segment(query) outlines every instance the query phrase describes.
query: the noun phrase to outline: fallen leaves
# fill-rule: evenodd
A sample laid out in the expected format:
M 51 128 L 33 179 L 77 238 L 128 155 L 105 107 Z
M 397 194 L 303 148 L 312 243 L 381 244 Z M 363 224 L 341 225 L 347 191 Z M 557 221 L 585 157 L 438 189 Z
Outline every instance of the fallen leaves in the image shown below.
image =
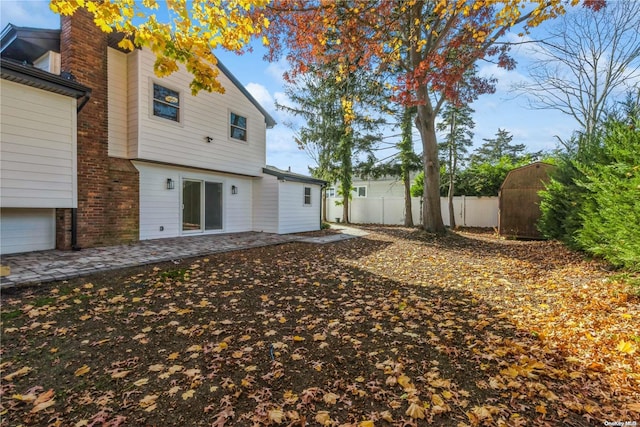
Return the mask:
M 7 375 L 3 377 L 4 380 L 8 382 L 13 380 L 18 377 L 21 377 L 26 375 L 33 370 L 31 369 L 33 368 L 25 366 L 12 373 Z
M 637 349 L 637 345 L 635 343 L 628 341 L 621 340 L 616 347 L 617 350 L 622 353 L 628 354 L 630 355 L 635 353 Z
M 74 373 L 75 376 L 77 377 L 82 376 L 86 374 L 91 370 L 90 367 L 85 364 L 81 367 L 77 369 Z
M 327 247 L 288 245 L 212 256 L 208 259 L 95 278 L 89 287 L 83 280 L 3 297 L 3 360 L 1 366 L 4 417 L 9 424 L 41 425 L 57 419 L 64 425 L 259 425 L 355 427 L 434 424 L 485 425 L 550 425 L 595 423 L 639 414 L 640 363 L 638 357 L 640 309 L 634 297 L 621 297 L 621 284 L 603 281 L 605 273 L 552 243 L 494 241 L 482 236 L 433 238 L 410 230 L 370 228 L 372 236 Z M 52 391 L 64 382 L 65 399 Z

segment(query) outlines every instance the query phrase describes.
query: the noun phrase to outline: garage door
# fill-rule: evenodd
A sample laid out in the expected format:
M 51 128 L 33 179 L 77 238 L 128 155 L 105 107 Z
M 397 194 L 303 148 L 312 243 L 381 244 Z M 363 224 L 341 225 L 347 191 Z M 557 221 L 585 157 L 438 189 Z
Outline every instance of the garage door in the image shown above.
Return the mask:
M 6 208 L 0 210 L 0 253 L 5 254 L 51 249 L 55 248 L 55 209 L 28 209 Z

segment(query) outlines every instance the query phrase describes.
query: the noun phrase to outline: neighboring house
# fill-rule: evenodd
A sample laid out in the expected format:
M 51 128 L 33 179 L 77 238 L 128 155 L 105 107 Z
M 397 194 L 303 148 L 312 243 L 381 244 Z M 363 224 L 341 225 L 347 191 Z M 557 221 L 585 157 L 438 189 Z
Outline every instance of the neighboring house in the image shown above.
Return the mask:
M 153 73 L 154 56 L 147 50 L 124 52 L 117 48 L 117 39 L 100 32 L 87 12 L 78 12 L 72 17 L 62 17 L 61 30 L 47 30 L 8 26 L 2 33 L 2 210 L 2 253 L 41 249 L 86 247 L 148 239 L 210 233 L 256 231 L 286 233 L 319 229 L 321 180 L 280 180 L 266 164 L 266 129 L 275 126 L 275 121 L 221 63 L 219 79 L 227 92 L 190 95 L 189 83 L 192 78 L 184 69 L 160 80 Z M 55 93 L 57 103 L 65 102 L 64 109 L 51 100 L 46 88 L 5 78 L 5 63 L 21 62 L 23 68 L 33 70 L 58 84 L 64 80 L 71 89 L 68 93 Z M 49 235 L 55 230 L 55 246 L 49 238 L 28 247 L 17 243 L 24 235 L 18 230 L 31 227 L 21 209 L 28 209 L 31 216 L 46 208 L 47 225 L 41 224 Z M 40 103 L 6 100 L 8 107 L 22 108 L 20 118 L 5 106 L 5 94 L 12 93 L 19 99 L 32 92 L 48 98 Z M 65 201 L 51 203 L 55 182 L 66 185 L 60 196 Z M 55 111 L 58 116 L 65 112 L 66 121 L 50 115 Z M 55 178 L 40 174 L 55 169 Z M 23 192 L 31 182 L 37 187 Z M 21 193 L 19 200 L 8 195 Z M 59 72 L 75 81 L 62 79 Z M 53 138 L 64 138 L 64 145 Z M 60 162 L 66 169 L 58 170 Z
M 392 197 L 399 197 L 404 198 L 404 184 L 400 178 L 393 176 L 384 176 L 382 177 L 365 179 L 354 177 L 352 183 L 352 198 L 369 198 Z M 339 183 L 335 183 L 326 189 L 326 194 L 328 198 L 342 199 L 338 193 L 339 187 Z M 412 172 L 410 176 L 411 184 L 418 172 Z

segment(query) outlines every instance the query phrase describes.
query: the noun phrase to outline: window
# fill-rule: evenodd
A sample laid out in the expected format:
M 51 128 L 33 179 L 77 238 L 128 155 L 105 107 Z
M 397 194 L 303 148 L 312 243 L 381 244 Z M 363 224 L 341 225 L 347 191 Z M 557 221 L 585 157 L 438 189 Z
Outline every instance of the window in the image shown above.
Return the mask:
M 326 193 L 327 197 L 332 198 L 336 197 L 336 191 L 335 187 L 329 187 L 328 189 L 327 187 Z
M 304 187 L 304 205 L 307 206 L 311 206 L 311 187 Z
M 365 186 L 357 186 L 359 187 L 354 187 L 354 195 L 357 197 L 367 197 L 367 187 Z
M 159 117 L 177 122 L 180 122 L 180 93 L 155 83 L 153 83 L 153 115 Z
M 231 138 L 238 139 L 243 141 L 247 141 L 247 123 L 246 125 L 247 120 L 245 117 L 238 115 L 234 113 L 230 113 L 230 134 Z

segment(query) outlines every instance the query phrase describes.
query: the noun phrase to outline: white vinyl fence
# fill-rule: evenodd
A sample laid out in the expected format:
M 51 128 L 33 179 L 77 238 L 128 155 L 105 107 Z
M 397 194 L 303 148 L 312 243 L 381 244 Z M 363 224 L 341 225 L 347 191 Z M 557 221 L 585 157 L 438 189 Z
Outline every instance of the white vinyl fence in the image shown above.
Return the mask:
M 355 197 L 350 201 L 349 218 L 351 223 L 371 224 L 400 225 L 404 224 L 404 198 L 400 197 L 362 198 Z M 453 200 L 456 225 L 468 227 L 498 227 L 498 197 L 455 196 Z M 343 207 L 335 204 L 342 199 L 336 198 L 327 198 L 327 220 L 331 222 L 342 221 Z M 413 197 L 412 202 L 412 210 L 413 220 L 416 225 L 421 223 L 421 198 Z M 448 199 L 442 196 L 441 201 L 442 217 L 445 225 L 449 225 Z

